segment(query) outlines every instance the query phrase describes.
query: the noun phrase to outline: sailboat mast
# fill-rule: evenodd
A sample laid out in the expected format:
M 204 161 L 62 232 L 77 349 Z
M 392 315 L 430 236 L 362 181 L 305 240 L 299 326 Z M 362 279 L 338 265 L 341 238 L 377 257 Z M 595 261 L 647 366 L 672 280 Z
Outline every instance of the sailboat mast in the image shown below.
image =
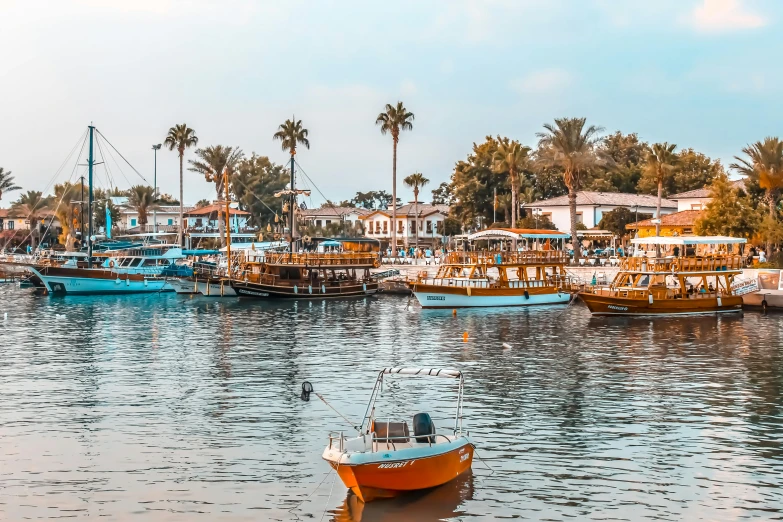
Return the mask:
M 228 168 L 224 168 L 224 178 L 223 182 L 224 186 L 226 204 L 225 208 L 226 216 L 226 236 L 227 258 L 227 274 L 230 279 L 231 277 L 231 235 L 230 208 L 229 185 Z
M 89 125 L 89 146 L 88 169 L 88 226 L 87 243 L 88 267 L 92 267 L 92 258 L 93 246 L 92 242 L 93 232 L 93 202 L 94 198 L 93 189 L 93 178 L 94 156 L 93 147 L 95 126 Z

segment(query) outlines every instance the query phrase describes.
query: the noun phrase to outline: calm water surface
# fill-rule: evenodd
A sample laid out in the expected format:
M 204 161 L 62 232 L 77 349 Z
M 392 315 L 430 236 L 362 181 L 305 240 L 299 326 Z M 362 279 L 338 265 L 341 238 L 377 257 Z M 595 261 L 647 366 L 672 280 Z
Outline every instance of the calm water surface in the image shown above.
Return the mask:
M 0 520 L 60 518 L 151 521 L 262 520 L 411 521 L 512 519 L 537 520 L 778 520 L 783 516 L 783 315 L 650 320 L 593 319 L 582 306 L 450 312 L 405 309 L 406 298 L 389 297 L 325 303 L 267 303 L 166 296 L 36 298 L 14 287 L 0 286 L 3 343 L 0 355 Z M 473 473 L 430 492 L 362 505 L 351 496 L 320 459 L 328 430 L 351 429 L 319 400 L 300 401 L 301 382 L 307 380 L 349 419 L 361 419 L 378 368 L 390 366 L 454 367 L 466 372 L 466 425 L 486 464 L 474 460 Z M 454 397 L 453 382 L 445 379 L 407 380 L 386 388 L 385 397 L 391 415 L 431 411 L 437 424 L 446 428 Z

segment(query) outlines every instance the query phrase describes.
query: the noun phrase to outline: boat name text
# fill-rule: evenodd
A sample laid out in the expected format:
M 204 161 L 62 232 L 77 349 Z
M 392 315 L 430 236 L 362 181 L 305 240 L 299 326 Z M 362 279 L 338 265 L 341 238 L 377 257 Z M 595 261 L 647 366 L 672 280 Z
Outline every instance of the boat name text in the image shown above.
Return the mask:
M 434 296 L 428 295 L 427 297 L 426 295 L 426 300 L 428 300 L 445 301 L 445 296 Z
M 382 469 L 401 468 L 406 466 L 410 463 L 406 461 L 407 462 L 401 462 L 385 463 L 379 464 L 378 469 Z
M 608 305 L 608 308 L 611 309 L 621 311 L 627 311 L 628 309 L 628 307 L 619 306 L 613 305 Z

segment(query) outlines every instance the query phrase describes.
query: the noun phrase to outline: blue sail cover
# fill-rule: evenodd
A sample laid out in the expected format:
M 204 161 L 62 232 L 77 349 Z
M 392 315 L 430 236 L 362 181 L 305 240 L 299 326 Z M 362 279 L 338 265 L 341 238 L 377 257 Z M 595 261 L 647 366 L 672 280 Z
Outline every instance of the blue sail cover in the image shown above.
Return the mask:
M 112 224 L 110 206 L 107 201 L 107 203 L 105 208 L 106 220 L 106 237 L 110 239 L 112 238 L 111 234 Z

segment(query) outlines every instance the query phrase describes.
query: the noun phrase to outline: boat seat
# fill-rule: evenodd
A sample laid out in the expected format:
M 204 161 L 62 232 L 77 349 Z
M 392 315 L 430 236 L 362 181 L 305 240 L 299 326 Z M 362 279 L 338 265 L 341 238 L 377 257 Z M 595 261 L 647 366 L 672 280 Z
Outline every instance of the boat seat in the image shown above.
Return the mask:
M 389 422 L 379 421 L 375 420 L 373 424 L 371 431 L 374 432 L 374 440 L 381 441 L 387 441 L 395 443 L 408 443 L 410 434 L 407 422 Z
M 429 414 L 425 413 L 417 413 L 413 418 L 414 435 L 416 438 L 416 442 L 421 443 L 435 443 L 435 426 Z

